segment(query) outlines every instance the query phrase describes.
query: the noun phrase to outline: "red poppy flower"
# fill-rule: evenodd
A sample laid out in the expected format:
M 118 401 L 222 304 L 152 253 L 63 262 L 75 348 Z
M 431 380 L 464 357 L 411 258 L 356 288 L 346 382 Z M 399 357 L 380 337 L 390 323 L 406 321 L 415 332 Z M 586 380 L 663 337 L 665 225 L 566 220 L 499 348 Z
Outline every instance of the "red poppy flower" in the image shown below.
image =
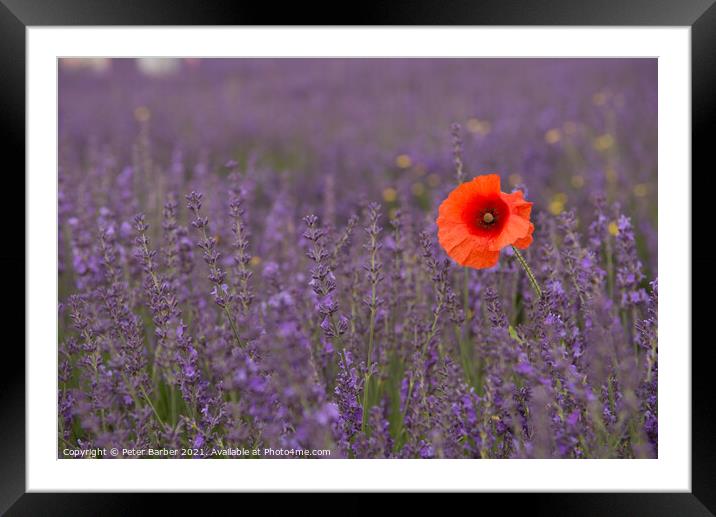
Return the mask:
M 496 174 L 476 176 L 472 181 L 462 183 L 452 191 L 440 206 L 437 222 L 438 228 L 438 240 L 449 256 L 461 265 L 478 269 L 492 267 L 497 263 L 501 248 L 511 245 L 524 250 L 532 243 L 534 226 L 530 221 L 532 203 L 525 200 L 521 191 L 506 193 L 500 191 L 500 177 Z

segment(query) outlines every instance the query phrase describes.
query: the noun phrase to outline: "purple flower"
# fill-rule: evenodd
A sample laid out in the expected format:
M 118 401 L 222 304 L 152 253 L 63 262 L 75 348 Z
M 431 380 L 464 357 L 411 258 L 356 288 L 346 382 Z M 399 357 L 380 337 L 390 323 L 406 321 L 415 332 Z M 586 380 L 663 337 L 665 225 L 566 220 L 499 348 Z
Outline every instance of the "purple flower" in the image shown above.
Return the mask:
M 658 318 L 656 185 L 657 67 L 653 60 L 221 60 L 181 61 L 176 75 L 146 78 L 133 62 L 117 61 L 97 76 L 60 62 L 58 221 L 58 437 L 61 447 L 323 450 L 338 458 L 648 458 L 658 456 Z M 525 254 L 544 293 L 538 298 L 510 249 L 495 269 L 466 272 L 435 245 L 438 202 L 459 183 L 496 170 L 512 191 L 530 189 L 535 242 Z

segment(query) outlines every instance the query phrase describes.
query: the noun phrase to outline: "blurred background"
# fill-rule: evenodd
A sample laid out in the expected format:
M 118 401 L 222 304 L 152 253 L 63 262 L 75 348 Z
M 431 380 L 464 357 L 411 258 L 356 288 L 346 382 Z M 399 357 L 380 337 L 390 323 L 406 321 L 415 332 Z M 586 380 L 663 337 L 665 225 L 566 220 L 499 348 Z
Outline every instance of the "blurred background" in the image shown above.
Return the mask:
M 591 216 L 593 195 L 603 195 L 633 219 L 639 252 L 650 277 L 656 276 L 657 166 L 657 60 L 648 59 L 64 59 L 59 62 L 61 170 L 89 164 L 93 148 L 97 156 L 111 154 L 118 170 L 130 164 L 143 171 L 147 209 L 160 211 L 172 166 L 181 178 L 175 187 L 204 174 L 227 174 L 226 162 L 233 159 L 242 170 L 252 168 L 277 175 L 278 187 L 294 192 L 296 216 L 315 211 L 329 224 L 342 224 L 357 203 L 379 199 L 388 211 L 408 202 L 431 214 L 454 184 L 450 124 L 461 123 L 465 166 L 468 176 L 499 171 L 506 191 L 523 184 L 536 210 L 556 215 L 573 208 L 579 218 Z M 139 168 L 143 146 L 152 163 Z

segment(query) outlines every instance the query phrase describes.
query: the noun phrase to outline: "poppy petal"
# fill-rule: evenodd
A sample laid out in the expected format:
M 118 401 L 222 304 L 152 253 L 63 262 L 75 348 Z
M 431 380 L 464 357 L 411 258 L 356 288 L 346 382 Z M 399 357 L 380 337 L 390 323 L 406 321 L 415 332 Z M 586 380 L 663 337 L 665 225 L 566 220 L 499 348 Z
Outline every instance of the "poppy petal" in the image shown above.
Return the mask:
M 513 243 L 516 248 L 522 249 L 526 249 L 530 246 L 533 241 L 534 224 L 530 223 L 530 229 L 528 234 L 525 238 L 518 239 Z
M 438 232 L 438 239 L 441 245 L 448 253 L 450 255 L 453 249 L 461 244 L 471 237 L 464 224 L 462 225 L 443 225 Z
M 501 233 L 490 241 L 489 249 L 493 251 L 497 251 L 513 243 L 517 240 L 526 237 L 530 230 L 531 223 L 527 220 L 513 213 L 509 218 Z
M 532 204 L 531 202 L 526 202 L 522 204 L 514 207 L 514 213 L 523 218 L 527 220 L 530 219 Z
M 473 250 L 484 251 L 488 251 L 488 242 L 485 238 L 471 234 L 465 224 L 448 224 L 438 228 L 438 240 L 441 246 L 447 253 L 450 258 L 462 265 L 467 259 L 469 253 Z
M 462 216 L 465 205 L 469 203 L 475 196 L 475 192 L 471 183 L 463 183 L 453 190 L 441 204 L 438 211 L 439 215 L 438 224 L 440 224 L 440 218 L 445 222 L 463 223 Z
M 525 200 L 522 190 L 509 193 L 500 192 L 500 177 L 496 173 L 476 177 L 457 186 L 440 205 L 436 222 L 438 227 L 438 241 L 450 258 L 461 265 L 479 269 L 492 267 L 497 263 L 501 249 L 512 244 L 523 249 L 531 245 L 534 226 L 530 221 L 532 203 Z M 482 222 L 481 218 L 488 213 L 493 214 L 493 219 Z
M 471 182 L 467 183 L 473 187 L 473 192 L 483 195 L 491 195 L 500 194 L 500 176 L 496 174 L 488 174 L 475 177 Z
M 502 193 L 501 195 L 502 199 L 510 206 L 512 212 L 528 220 L 529 220 L 533 203 L 524 200 L 522 191 L 518 190 L 510 194 Z
M 473 249 L 468 256 L 462 265 L 478 269 L 493 267 L 498 262 L 500 253 L 499 251 L 482 251 L 478 249 Z
M 454 247 L 450 252 L 449 256 L 460 265 L 465 265 L 466 261 L 470 255 L 476 248 L 470 244 L 470 240 L 468 239 Z

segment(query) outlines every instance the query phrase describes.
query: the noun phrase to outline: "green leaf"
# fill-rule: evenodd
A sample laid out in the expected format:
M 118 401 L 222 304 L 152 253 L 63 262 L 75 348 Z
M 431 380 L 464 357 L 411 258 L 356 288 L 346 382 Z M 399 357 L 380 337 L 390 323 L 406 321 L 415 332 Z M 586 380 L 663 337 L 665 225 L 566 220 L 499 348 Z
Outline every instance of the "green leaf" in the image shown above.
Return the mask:
M 508 325 L 508 332 L 511 338 L 512 338 L 521 344 L 523 344 L 523 340 L 519 337 L 515 329 L 512 325 Z

